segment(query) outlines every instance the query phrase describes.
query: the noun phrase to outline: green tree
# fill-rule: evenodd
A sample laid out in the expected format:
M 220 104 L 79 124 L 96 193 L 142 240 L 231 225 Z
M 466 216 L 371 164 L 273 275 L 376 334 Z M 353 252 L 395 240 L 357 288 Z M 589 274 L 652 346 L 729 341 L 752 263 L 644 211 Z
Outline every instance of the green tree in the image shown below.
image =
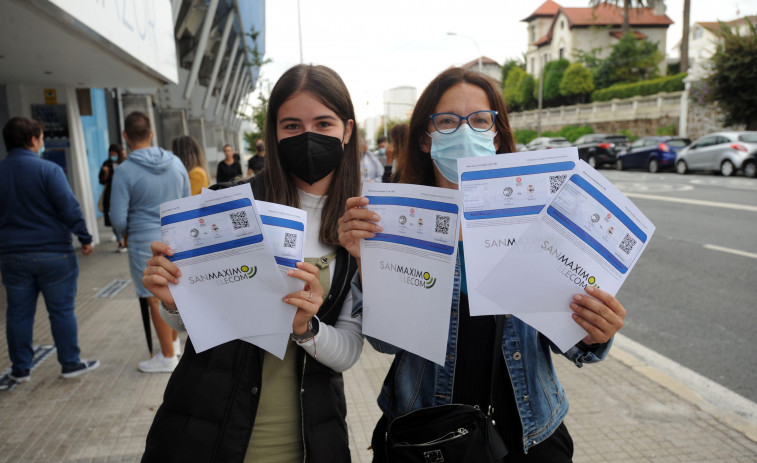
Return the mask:
M 739 34 L 738 30 L 734 31 L 724 23 L 720 23 L 720 35 L 722 40 L 711 59 L 713 66 L 713 72 L 707 80 L 710 91 L 707 100 L 716 102 L 725 112 L 725 124 L 730 125 L 745 124 L 748 130 L 757 130 L 757 92 L 755 92 L 755 82 L 757 82 L 757 27 L 745 18 L 750 30 L 743 36 Z
M 501 81 L 504 83 L 507 79 L 510 70 L 516 67 L 520 68 L 525 70 L 525 62 L 521 60 L 515 59 L 507 59 L 503 65 L 501 73 L 502 76 Z
M 533 76 L 529 74 L 525 74 L 520 80 L 517 88 L 516 99 L 522 110 L 528 110 L 536 107 L 537 103 L 533 95 L 536 83 L 536 82 Z
M 601 89 L 617 83 L 632 83 L 659 77 L 659 70 L 658 65 L 665 58 L 658 49 L 657 44 L 646 39 L 638 40 L 632 33 L 624 35 L 613 47 L 609 57 L 605 59 L 596 71 L 594 77 L 594 84 L 597 89 Z
M 258 100 L 257 104 L 252 107 L 252 114 L 249 118 L 253 125 L 254 130 L 248 132 L 244 132 L 243 137 L 249 148 L 254 148 L 256 139 L 262 139 L 265 131 L 265 124 L 267 116 L 268 102 L 268 97 L 270 93 L 270 82 L 266 86 L 267 91 L 262 90 L 264 86 L 261 82 L 261 88 L 257 96 Z
M 528 74 L 520 67 L 512 67 L 506 77 L 503 91 L 503 95 L 509 111 L 517 111 L 521 110 L 518 91 L 521 80 Z
M 581 63 L 571 63 L 565 71 L 559 86 L 561 95 L 567 98 L 570 102 L 575 103 L 584 102 L 588 96 L 594 89 L 593 77 L 592 72 Z
M 544 74 L 543 97 L 543 101 L 549 106 L 558 106 L 564 102 L 561 97 L 560 86 L 565 70 L 569 67 L 570 63 L 567 59 L 557 59 L 546 64 Z

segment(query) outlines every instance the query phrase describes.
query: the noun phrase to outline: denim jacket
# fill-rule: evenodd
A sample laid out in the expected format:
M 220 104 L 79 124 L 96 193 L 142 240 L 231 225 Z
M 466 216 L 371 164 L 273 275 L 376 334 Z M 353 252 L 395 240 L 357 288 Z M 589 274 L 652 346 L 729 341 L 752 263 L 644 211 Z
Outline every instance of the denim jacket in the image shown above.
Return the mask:
M 506 314 L 501 349 L 512 383 L 523 429 L 522 443 L 525 451 L 549 437 L 562 422 L 568 410 L 568 402 L 562 386 L 557 379 L 551 357 L 551 351 L 562 354 L 578 367 L 601 360 L 608 354 L 612 341 L 590 347 L 581 342 L 563 354 L 546 338 L 533 328 L 511 315 Z M 460 296 L 460 263 L 458 259 L 455 273 L 445 367 L 384 342 L 367 336 L 372 346 L 379 352 L 396 355 L 382 387 L 377 404 L 390 421 L 413 410 L 451 403 L 456 362 L 458 320 Z M 353 304 L 353 317 L 363 312 L 362 286 L 357 272 L 352 282 Z

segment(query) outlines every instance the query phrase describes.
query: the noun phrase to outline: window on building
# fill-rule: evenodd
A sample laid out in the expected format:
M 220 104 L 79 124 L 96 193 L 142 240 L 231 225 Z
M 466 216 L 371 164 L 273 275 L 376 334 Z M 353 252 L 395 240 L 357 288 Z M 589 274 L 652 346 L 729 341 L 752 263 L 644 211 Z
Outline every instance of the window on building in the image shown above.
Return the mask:
M 536 41 L 536 29 L 535 25 L 531 25 L 529 29 L 530 29 L 530 38 L 531 36 L 530 42 L 532 43 Z
M 561 19 L 560 24 L 560 28 L 561 30 L 564 29 L 565 24 L 563 19 L 562 21 Z
M 531 67 L 531 73 L 535 75 L 536 71 L 535 66 L 535 58 L 533 57 L 532 56 L 530 65 L 531 63 L 530 69 Z
M 700 27 L 695 27 L 693 36 L 694 40 L 701 39 L 703 35 L 703 29 Z
M 565 57 L 565 48 L 563 47 L 562 46 L 559 50 L 559 57 L 560 59 L 564 59 Z

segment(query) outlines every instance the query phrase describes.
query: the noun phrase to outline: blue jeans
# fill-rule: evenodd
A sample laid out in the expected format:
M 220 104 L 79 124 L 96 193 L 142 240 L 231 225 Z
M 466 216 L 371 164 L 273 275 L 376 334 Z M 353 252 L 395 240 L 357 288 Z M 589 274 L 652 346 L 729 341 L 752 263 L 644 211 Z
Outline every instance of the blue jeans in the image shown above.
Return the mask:
M 79 268 L 76 253 L 28 252 L 7 254 L 0 256 L 0 267 L 7 296 L 6 332 L 9 354 L 14 374 L 25 375 L 31 370 L 33 358 L 33 330 L 38 294 L 42 292 L 49 316 L 52 334 L 57 350 L 58 361 L 64 367 L 75 367 L 80 361 L 80 350 L 78 344 L 77 322 L 74 312 Z

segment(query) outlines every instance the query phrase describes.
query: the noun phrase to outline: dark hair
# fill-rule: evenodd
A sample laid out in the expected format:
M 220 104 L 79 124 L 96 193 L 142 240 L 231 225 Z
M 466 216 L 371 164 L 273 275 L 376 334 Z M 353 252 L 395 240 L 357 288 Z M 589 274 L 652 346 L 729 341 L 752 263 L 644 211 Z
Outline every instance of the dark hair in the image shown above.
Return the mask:
M 148 116 L 144 112 L 138 111 L 134 111 L 125 118 L 124 125 L 124 130 L 129 141 L 129 142 L 134 143 L 143 142 L 149 140 L 152 132 L 151 122 Z
M 421 95 L 413 111 L 410 122 L 408 141 L 406 151 L 400 154 L 403 164 L 400 182 L 407 183 L 435 186 L 436 182 L 433 163 L 429 154 L 422 152 L 420 144 L 422 137 L 427 137 L 429 118 L 434 112 L 438 103 L 446 91 L 457 84 L 466 83 L 479 87 L 486 93 L 492 109 L 498 112 L 495 122 L 495 129 L 499 138 L 499 146 L 497 153 L 510 153 L 515 151 L 515 144 L 507 113 L 506 105 L 502 97 L 501 92 L 491 80 L 483 74 L 473 71 L 468 71 L 462 68 L 450 68 L 438 75 L 426 88 Z
M 12 117 L 6 124 L 3 129 L 3 137 L 6 150 L 18 148 L 28 148 L 32 146 L 32 137 L 40 137 L 43 132 L 43 127 L 41 122 L 25 117 Z
M 172 151 L 181 161 L 188 172 L 198 166 L 205 169 L 205 162 L 203 152 L 197 140 L 191 136 L 185 136 L 176 137 L 172 142 Z
M 401 171 L 404 165 L 404 157 L 407 150 L 409 126 L 403 122 L 399 124 L 395 124 L 390 131 L 390 138 L 394 151 L 393 150 L 394 158 L 397 162 L 397 164 L 393 176 L 394 181 L 400 178 Z
M 379 136 L 377 139 L 377 144 L 380 144 L 384 142 L 387 142 L 387 137 L 383 136 Z
M 225 144 L 223 147 L 224 150 L 227 146 L 228 147 L 232 148 L 233 151 L 233 147 L 229 144 Z
M 315 98 L 335 113 L 346 126 L 350 119 L 354 122 L 352 135 L 344 150 L 345 154 L 335 170 L 327 192 L 327 197 L 322 214 L 319 238 L 322 243 L 329 245 L 338 245 L 338 221 L 343 212 L 345 203 L 348 198 L 358 196 L 360 181 L 358 131 L 353 104 L 345 84 L 335 71 L 325 66 L 299 64 L 286 71 L 277 82 L 271 92 L 269 99 L 264 139 L 266 146 L 266 165 L 262 173 L 264 178 L 265 200 L 294 207 L 299 207 L 299 196 L 291 174 L 287 171 L 278 155 L 277 130 L 277 122 L 278 112 L 283 103 L 298 92 L 304 92 Z
M 109 153 L 114 152 L 118 154 L 120 157 L 121 153 L 122 155 L 123 149 L 120 145 L 115 144 L 111 144 L 108 149 L 108 151 Z

